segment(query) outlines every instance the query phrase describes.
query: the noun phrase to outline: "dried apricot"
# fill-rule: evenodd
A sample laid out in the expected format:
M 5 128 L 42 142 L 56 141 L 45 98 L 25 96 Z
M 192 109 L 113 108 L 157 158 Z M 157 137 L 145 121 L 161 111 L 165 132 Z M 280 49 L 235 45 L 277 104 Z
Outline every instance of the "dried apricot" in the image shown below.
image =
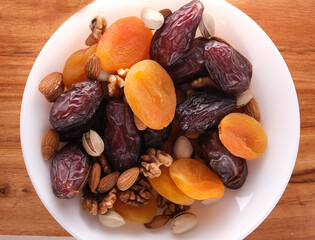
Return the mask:
M 98 45 L 96 52 L 100 59 L 103 69 L 110 71 L 116 71 L 120 68 L 129 68 L 136 63 L 144 58 L 145 54 L 147 54 L 149 46 L 151 39 L 148 31 L 143 22 L 139 18 L 135 17 L 127 17 L 118 20 L 111 25 L 105 32 L 102 36 Z
M 222 182 L 206 165 L 195 159 L 189 158 L 183 158 L 174 162 L 169 169 L 170 176 L 181 191 L 190 197 L 196 199 L 200 200 L 212 198 L 221 198 L 224 194 L 225 188 Z
M 135 115 L 149 128 L 157 130 L 162 129 L 170 124 L 174 117 L 176 105 L 176 96 L 173 82 L 166 70 L 156 62 L 152 60 L 144 60 L 137 63 L 130 68 L 125 80 L 124 91 L 127 101 Z
M 146 28 L 146 29 L 148 36 L 148 41 L 149 39 L 148 44 L 147 50 L 143 58 L 143 60 L 148 59 L 150 59 L 149 50 L 150 52 L 150 46 L 153 35 L 152 31 L 150 30 L 152 29 Z
M 127 205 L 118 198 L 117 199 L 114 205 L 114 208 L 116 212 L 120 214 L 123 218 L 133 223 L 146 223 L 151 221 L 156 214 L 158 209 L 156 201 L 152 196 L 151 198 L 147 204 L 137 207 L 133 206 L 129 206 Z
M 219 137 L 225 147 L 234 155 L 248 160 L 256 158 L 260 156 L 265 152 L 267 145 L 267 136 L 262 126 L 257 120 L 252 117 L 242 113 L 231 113 L 222 119 L 219 125 Z
M 76 83 L 79 82 L 88 80 L 88 78 L 85 73 L 85 64 L 87 60 L 96 50 L 97 44 L 94 44 L 88 48 L 79 50 L 72 54 L 67 60 L 64 67 L 63 72 L 63 82 L 66 87 L 69 88 Z
M 176 185 L 172 179 L 169 173 L 169 168 L 165 167 L 166 166 L 162 166 L 160 167 L 161 171 L 161 175 L 158 177 L 150 179 L 149 177 L 149 180 L 151 184 L 158 193 L 162 196 L 174 203 L 182 205 L 189 205 L 193 204 L 194 200 L 182 192 Z

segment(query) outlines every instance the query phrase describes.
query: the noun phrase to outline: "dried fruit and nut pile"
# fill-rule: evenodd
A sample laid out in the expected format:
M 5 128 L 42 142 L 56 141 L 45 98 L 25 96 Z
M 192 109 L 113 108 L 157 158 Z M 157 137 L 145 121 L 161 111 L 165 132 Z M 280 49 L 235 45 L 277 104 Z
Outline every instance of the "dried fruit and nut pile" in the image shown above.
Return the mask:
M 105 18 L 99 15 L 91 21 L 90 27 L 92 32 L 86 41 L 88 48 L 73 53 L 66 62 L 62 73 L 51 73 L 40 82 L 39 90 L 49 102 L 53 102 L 49 117 L 52 128 L 45 133 L 42 142 L 42 154 L 45 159 L 52 159 L 51 170 L 51 181 L 53 191 L 58 198 L 70 199 L 74 197 L 82 190 L 83 198 L 82 209 L 98 216 L 101 223 L 108 227 L 121 227 L 126 221 L 141 223 L 151 229 L 163 226 L 172 218 L 171 226 L 174 233 L 182 233 L 194 227 L 197 222 L 196 216 L 186 211 L 198 199 L 207 205 L 223 197 L 225 188 L 238 189 L 244 184 L 248 172 L 246 160 L 257 158 L 263 154 L 267 146 L 267 137 L 260 123 L 260 114 L 258 105 L 249 88 L 252 74 L 251 64 L 244 56 L 223 40 L 214 36 L 214 21 L 210 14 L 204 13 L 204 5 L 198 0 L 193 0 L 173 13 L 168 9 L 164 9 L 159 12 L 145 7 L 141 12 L 141 19 L 134 17 L 127 17 L 118 20 L 108 27 Z M 195 38 L 198 25 L 202 36 Z M 60 142 L 68 143 L 60 149 Z M 157 215 L 158 208 L 163 210 Z

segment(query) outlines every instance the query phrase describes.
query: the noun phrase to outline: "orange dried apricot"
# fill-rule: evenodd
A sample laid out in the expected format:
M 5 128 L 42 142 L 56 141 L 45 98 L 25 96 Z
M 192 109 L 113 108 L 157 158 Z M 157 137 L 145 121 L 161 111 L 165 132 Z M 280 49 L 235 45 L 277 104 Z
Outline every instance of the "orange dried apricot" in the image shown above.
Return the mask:
M 99 42 L 96 52 L 100 59 L 103 69 L 110 71 L 116 71 L 121 68 L 129 68 L 136 63 L 144 58 L 145 55 L 148 51 L 150 39 L 150 36 L 147 29 L 144 24 L 143 21 L 136 17 L 125 17 L 127 18 L 122 18 L 113 23 L 105 32 L 102 36 Z
M 219 127 L 219 137 L 224 146 L 234 155 L 248 160 L 250 159 L 254 159 L 260 156 L 265 152 L 267 145 L 267 136 L 262 126 L 257 120 L 252 117 L 242 113 L 231 113 L 223 118 L 220 122 Z
M 149 42 L 148 40 L 148 45 L 147 50 L 143 58 L 143 60 L 148 59 L 150 59 L 149 50 L 150 52 L 150 46 L 153 35 L 152 31 L 150 31 L 152 30 L 146 27 L 146 29 L 148 36 Z
M 123 218 L 133 223 L 146 223 L 152 220 L 155 215 L 156 215 L 158 207 L 157 206 L 156 200 L 152 196 L 151 198 L 147 204 L 138 207 L 130 206 L 127 205 L 118 198 L 115 202 L 114 207 L 115 211 L 120 214 Z
M 72 54 L 67 60 L 64 67 L 63 72 L 63 79 L 64 85 L 68 88 L 70 88 L 75 83 L 88 80 L 88 78 L 85 73 L 85 64 L 88 58 L 94 53 L 95 53 L 97 47 L 97 43 L 88 48 L 79 50 Z
M 176 105 L 176 98 L 174 85 L 172 79 L 163 67 L 153 60 L 144 60 L 137 63 L 130 68 L 125 80 L 124 91 L 127 102 L 136 116 L 148 127 L 155 130 L 162 129 L 170 124 L 174 117 Z
M 182 205 L 189 205 L 193 204 L 194 200 L 182 192 L 176 185 L 172 179 L 169 173 L 169 168 L 165 167 L 166 166 L 162 166 L 160 167 L 161 171 L 161 175 L 158 177 L 150 179 L 149 177 L 149 180 L 151 184 L 158 193 L 165 198 L 174 203 Z
M 195 159 L 189 158 L 183 158 L 174 162 L 169 169 L 169 172 L 171 177 L 179 189 L 188 196 L 192 198 L 200 200 L 212 198 L 221 198 L 224 194 L 225 188 L 222 182 L 206 165 Z

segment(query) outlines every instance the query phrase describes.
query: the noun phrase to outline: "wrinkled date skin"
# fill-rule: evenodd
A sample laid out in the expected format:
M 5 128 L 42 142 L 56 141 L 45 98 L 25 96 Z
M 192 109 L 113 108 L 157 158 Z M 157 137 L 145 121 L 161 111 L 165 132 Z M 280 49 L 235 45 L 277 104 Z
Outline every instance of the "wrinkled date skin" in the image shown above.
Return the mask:
M 59 150 L 52 160 L 51 171 L 50 170 L 52 188 L 55 195 L 59 198 L 71 199 L 71 198 L 75 197 L 85 184 L 89 175 L 91 165 L 89 155 L 85 151 L 82 146 L 78 143 L 69 143 Z
M 179 59 L 190 47 L 193 41 L 196 31 L 201 19 L 204 8 L 203 4 L 198 0 L 193 0 L 176 11 L 167 17 L 162 27 L 156 31 L 152 39 L 150 47 L 150 58 L 158 62 L 164 67 L 169 66 Z
M 103 94 L 100 82 L 94 81 L 84 81 L 76 84 L 68 91 L 60 95 L 54 103 L 50 112 L 50 121 L 51 125 L 54 129 L 58 131 L 62 131 L 82 125 L 88 122 L 92 117 L 98 108 L 103 98 Z
M 147 148 L 151 147 L 156 148 L 158 148 L 168 139 L 170 132 L 172 124 L 172 123 L 166 127 L 161 130 L 155 130 L 148 128 L 142 131 L 141 130 L 142 140 L 143 145 Z
M 219 138 L 217 129 L 212 129 L 200 136 L 199 141 L 202 153 L 206 160 L 210 168 L 222 181 L 227 188 L 233 189 L 237 189 L 241 187 L 244 183 L 247 177 L 248 171 L 246 160 L 235 156 L 230 153 L 224 146 L 221 142 Z
M 58 132 L 60 137 L 61 142 L 80 141 L 82 138 L 83 134 L 91 129 L 95 131 L 102 137 L 104 132 L 104 118 L 105 108 L 107 100 L 103 99 L 100 105 L 90 120 L 86 123 L 66 130 L 60 131 Z
M 245 57 L 230 46 L 223 42 L 215 40 L 211 40 L 205 45 L 204 56 L 205 64 L 211 78 L 217 85 L 221 87 L 224 92 L 236 95 L 238 95 L 248 89 L 250 85 L 252 74 L 252 68 L 251 64 Z
M 208 72 L 205 66 L 204 57 L 204 49 L 206 44 L 209 40 L 203 37 L 199 37 L 194 40 L 190 49 L 181 57 L 174 63 L 168 67 L 166 69 L 170 75 L 175 84 L 180 84 L 185 83 L 198 78 L 204 76 L 208 75 Z
M 140 152 L 141 144 L 140 135 L 136 126 L 134 122 L 132 112 L 130 108 L 126 103 L 121 100 L 117 99 L 113 99 L 108 102 L 106 106 L 105 121 L 104 141 L 105 147 L 105 153 L 111 165 L 116 170 L 123 171 L 132 167 L 136 165 Z
M 177 106 L 175 116 L 179 123 L 181 129 L 185 131 L 193 130 L 200 131 L 205 130 L 211 127 L 218 125 L 221 119 L 225 116 L 233 111 L 236 107 L 236 100 L 235 96 L 231 95 L 218 91 L 210 90 L 206 92 L 198 92 L 193 94 L 187 98 L 180 104 Z

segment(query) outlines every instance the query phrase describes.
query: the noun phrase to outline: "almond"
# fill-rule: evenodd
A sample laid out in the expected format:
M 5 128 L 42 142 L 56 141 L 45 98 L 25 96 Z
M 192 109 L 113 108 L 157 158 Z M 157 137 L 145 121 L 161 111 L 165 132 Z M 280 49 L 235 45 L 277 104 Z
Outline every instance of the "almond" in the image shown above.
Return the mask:
M 170 218 L 169 216 L 162 215 L 158 215 L 156 216 L 149 222 L 144 224 L 144 226 L 150 229 L 154 229 L 159 228 L 163 226 L 168 223 L 168 222 Z
M 100 163 L 96 162 L 94 162 L 92 168 L 92 169 L 89 176 L 89 185 L 92 192 L 95 192 L 99 184 L 101 175 L 101 167 Z
M 48 129 L 45 133 L 42 140 L 41 147 L 42 155 L 45 160 L 49 160 L 50 159 L 54 156 L 57 151 L 59 146 L 60 138 L 58 132 L 53 129 Z
M 117 186 L 119 190 L 124 191 L 130 188 L 136 181 L 139 175 L 139 168 L 135 167 L 127 170 L 120 175 L 117 181 Z
M 120 173 L 118 171 L 109 174 L 101 179 L 97 188 L 97 191 L 100 193 L 104 193 L 108 191 L 114 187 L 117 182 L 118 178 Z
M 159 11 L 163 16 L 165 20 L 169 15 L 173 14 L 171 13 L 173 12 L 169 9 L 163 9 Z
M 63 77 L 61 73 L 57 72 L 53 72 L 42 79 L 38 87 L 39 90 L 45 97 L 49 102 L 54 102 L 60 95 L 64 90 Z
M 261 117 L 260 110 L 257 102 L 253 97 L 250 102 L 244 106 L 244 113 L 254 118 L 258 121 L 260 121 Z

